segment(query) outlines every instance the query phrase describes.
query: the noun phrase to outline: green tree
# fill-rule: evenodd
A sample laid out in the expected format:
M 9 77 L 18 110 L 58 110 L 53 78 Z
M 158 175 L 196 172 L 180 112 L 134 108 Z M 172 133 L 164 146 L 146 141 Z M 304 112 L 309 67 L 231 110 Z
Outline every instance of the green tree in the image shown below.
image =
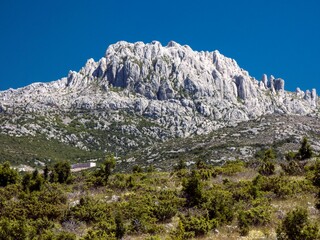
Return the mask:
M 113 155 L 107 155 L 105 159 L 100 168 L 98 172 L 98 176 L 102 177 L 103 179 L 104 184 L 107 184 L 110 176 L 111 175 L 116 163 L 115 159 Z
M 275 169 L 275 165 L 273 162 L 276 157 L 276 155 L 273 149 L 271 148 L 269 149 L 267 149 L 263 154 L 262 161 L 261 159 L 261 164 L 258 170 L 258 172 L 262 175 L 269 176 L 273 174 L 274 174 Z
M 66 183 L 71 179 L 71 167 L 69 162 L 65 161 L 58 161 L 54 166 L 50 177 L 51 182 Z
M 115 222 L 116 226 L 115 235 L 117 239 L 122 239 L 125 234 L 126 231 L 122 217 L 119 213 L 118 213 L 115 218 Z
M 305 137 L 304 137 L 301 142 L 301 146 L 298 152 L 299 159 L 302 160 L 308 159 L 312 157 L 313 153 L 311 146 L 309 143 L 307 138 Z
M 17 171 L 16 170 L 11 168 L 9 162 L 4 162 L 6 163 L 0 164 L 0 186 L 4 187 L 10 184 L 15 184 L 18 180 L 19 179 L 19 175 Z
M 314 171 L 315 169 L 314 175 L 312 181 L 313 181 L 313 185 L 320 188 L 320 160 L 317 160 L 315 164 L 315 168 Z
M 174 170 L 177 171 L 184 169 L 188 168 L 187 167 L 187 166 L 184 160 L 183 159 L 179 159 L 179 163 L 178 161 L 177 165 L 174 166 Z
M 314 176 L 312 180 L 313 185 L 318 188 L 318 193 L 316 197 L 317 201 L 316 200 L 316 205 L 315 205 L 317 209 L 320 209 L 320 162 L 318 159 L 315 164 L 315 171 Z
M 43 171 L 43 177 L 45 181 L 47 181 L 49 176 L 49 169 L 48 165 L 45 165 L 45 167 Z
M 187 202 L 186 202 L 189 207 L 192 207 L 198 205 L 202 202 L 203 198 L 203 190 L 202 192 L 203 185 L 199 176 L 196 171 L 193 171 L 188 179 L 183 181 L 183 191 L 187 200 Z

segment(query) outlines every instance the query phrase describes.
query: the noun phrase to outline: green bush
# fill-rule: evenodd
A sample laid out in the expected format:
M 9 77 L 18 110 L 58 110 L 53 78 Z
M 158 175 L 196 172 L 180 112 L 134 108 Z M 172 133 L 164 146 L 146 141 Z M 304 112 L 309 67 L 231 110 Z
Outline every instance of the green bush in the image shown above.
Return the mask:
M 314 175 L 312 179 L 313 185 L 320 188 L 320 161 L 318 160 L 317 160 L 314 166 Z
M 260 191 L 267 192 L 273 192 L 277 198 L 286 198 L 291 196 L 294 194 L 308 192 L 314 192 L 313 186 L 312 185 L 310 181 L 306 180 L 297 180 L 291 179 L 285 176 L 279 176 L 265 177 L 261 177 L 261 180 L 259 180 L 259 184 L 258 186 Z
M 4 162 L 6 163 L 0 164 L 0 187 L 5 187 L 10 184 L 14 184 L 18 182 L 19 178 L 19 176 L 18 172 L 10 167 L 10 163 L 8 162 Z
M 241 172 L 245 169 L 245 163 L 243 161 L 239 160 L 234 160 L 236 161 L 227 161 L 220 169 L 216 168 L 218 171 L 217 173 L 219 173 L 220 170 L 222 174 L 228 175 L 232 175 L 236 173 Z
M 196 206 L 201 204 L 203 200 L 203 189 L 202 191 L 203 185 L 200 178 L 196 171 L 193 171 L 190 177 L 189 177 L 183 181 L 183 190 L 182 190 L 185 196 L 187 201 L 186 202 L 187 206 L 191 207 Z
M 105 203 L 94 199 L 90 197 L 82 197 L 79 204 L 71 208 L 68 214 L 68 218 L 75 219 L 86 222 L 87 223 L 97 223 L 103 220 L 110 219 L 112 218 L 111 213 L 111 207 Z
M 70 183 L 71 177 L 71 166 L 69 162 L 65 161 L 58 161 L 54 166 L 50 176 L 50 181 L 53 182 L 57 182 L 61 184 L 64 183 Z
M 267 201 L 263 200 L 257 200 L 252 203 L 253 207 L 247 210 L 243 210 L 239 212 L 238 217 L 238 224 L 240 231 L 241 236 L 246 236 L 249 232 L 249 227 L 252 226 L 264 225 L 270 222 L 271 220 L 271 207 L 269 203 Z
M 202 236 L 207 234 L 212 228 L 217 227 L 216 221 L 209 221 L 211 220 L 207 218 L 202 216 L 181 216 L 181 220 L 183 225 L 186 232 L 189 232 L 193 234 L 191 235 L 198 236 Z
M 10 220 L 5 218 L 1 218 L 0 221 L 0 240 L 20 240 L 31 239 L 36 236 L 36 229 L 33 228 L 28 225 L 26 220 Z
M 195 234 L 194 232 L 186 232 L 185 228 L 181 220 L 179 220 L 177 228 L 170 232 L 172 239 L 177 240 L 183 240 L 187 239 L 192 238 L 196 235 Z
M 140 167 L 142 166 L 136 165 L 134 165 L 132 169 L 132 172 L 135 173 L 142 173 L 143 171 L 144 170 Z
M 236 201 L 252 201 L 250 200 L 255 199 L 262 194 L 260 192 L 259 190 L 260 186 L 254 185 L 253 182 L 249 181 L 240 181 L 237 183 L 230 183 L 228 189 L 231 193 L 232 192 L 233 199 Z
M 212 220 L 213 219 L 218 223 L 220 224 L 229 223 L 233 220 L 234 214 L 234 202 L 232 194 L 228 191 L 216 189 L 213 190 L 208 193 L 206 203 L 203 204 L 203 208 L 208 211 L 209 218 Z
M 100 169 L 99 169 L 94 173 L 94 177 L 95 175 L 97 181 L 96 185 L 106 185 L 108 182 L 109 178 L 111 175 L 115 167 L 116 161 L 113 155 L 107 155 L 103 163 L 101 164 Z
M 40 191 L 43 186 L 44 181 L 43 177 L 39 174 L 37 170 L 35 170 L 32 174 L 28 173 L 27 173 L 23 176 L 22 183 L 23 190 L 26 192 L 39 191 Z
M 298 240 L 310 240 L 319 239 L 320 235 L 319 234 L 319 229 L 318 225 L 311 223 L 309 219 L 308 213 L 306 209 L 298 208 L 293 210 L 288 213 L 287 214 L 282 222 L 278 227 L 276 231 L 277 233 L 277 238 L 280 240 L 289 240 L 293 239 Z
M 269 176 L 273 174 L 274 174 L 275 170 L 275 164 L 270 160 L 263 160 L 259 168 L 258 172 L 262 175 Z
M 291 161 L 298 159 L 297 158 L 297 153 L 293 152 L 294 151 L 290 151 L 285 154 L 285 158 L 288 162 Z
M 115 232 L 115 237 L 118 239 L 122 239 L 125 234 L 126 230 L 122 216 L 120 213 L 118 213 L 115 218 L 115 223 L 116 227 Z
M 313 153 L 311 146 L 309 143 L 307 138 L 305 137 L 304 137 L 301 142 L 301 147 L 299 148 L 298 153 L 297 155 L 300 160 L 303 160 L 308 159 L 312 157 Z
M 176 171 L 180 171 L 180 170 L 188 168 L 187 167 L 187 166 L 184 160 L 183 159 L 179 159 L 179 162 L 174 166 L 174 170 Z

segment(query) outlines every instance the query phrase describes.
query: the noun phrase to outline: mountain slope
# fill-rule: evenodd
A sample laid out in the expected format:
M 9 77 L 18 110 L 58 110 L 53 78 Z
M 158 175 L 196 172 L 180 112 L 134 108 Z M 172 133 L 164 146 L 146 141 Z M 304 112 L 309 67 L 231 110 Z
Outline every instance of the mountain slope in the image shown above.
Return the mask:
M 70 71 L 67 77 L 48 83 L 37 83 L 15 90 L 11 89 L 0 92 L 0 109 L 1 133 L 13 136 L 41 136 L 48 140 L 52 139 L 87 151 L 91 150 L 103 152 L 107 151 L 118 152 L 122 154 L 145 147 L 157 142 L 162 142 L 175 137 L 185 137 L 206 133 L 265 115 L 278 114 L 319 116 L 317 90 L 303 92 L 298 89 L 295 93 L 284 91 L 284 80 L 265 76 L 259 81 L 250 76 L 248 72 L 240 68 L 235 60 L 225 57 L 217 51 L 211 52 L 195 52 L 188 46 L 182 46 L 172 41 L 165 47 L 155 41 L 146 45 L 142 42 L 130 43 L 122 41 L 108 47 L 104 57 L 97 62 L 90 58 L 79 72 Z

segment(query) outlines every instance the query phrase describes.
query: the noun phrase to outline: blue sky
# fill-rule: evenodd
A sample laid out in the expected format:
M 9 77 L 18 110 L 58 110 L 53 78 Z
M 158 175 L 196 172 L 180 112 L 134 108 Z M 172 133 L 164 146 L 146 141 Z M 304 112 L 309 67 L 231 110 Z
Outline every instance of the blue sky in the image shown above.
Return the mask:
M 14 1 L 0 1 L 0 90 L 25 86 L 33 82 L 44 82 L 56 80 L 67 75 L 69 70 L 79 70 L 85 63 L 88 58 L 100 59 L 104 54 L 107 46 L 120 40 L 150 42 L 158 39 L 164 46 L 171 40 L 188 45 L 195 50 L 218 50 L 224 55 L 235 59 L 241 67 L 249 71 L 250 75 L 260 79 L 263 73 L 283 78 L 286 82 L 286 89 L 293 90 L 298 86 L 303 90 L 310 89 L 314 87 L 320 92 L 320 0 L 219 0 L 175 1 L 171 0 L 157 1 L 107 0 L 103 1 L 87 0 L 60 0 L 50 1 L 36 0 L 28 1 L 16 0 Z

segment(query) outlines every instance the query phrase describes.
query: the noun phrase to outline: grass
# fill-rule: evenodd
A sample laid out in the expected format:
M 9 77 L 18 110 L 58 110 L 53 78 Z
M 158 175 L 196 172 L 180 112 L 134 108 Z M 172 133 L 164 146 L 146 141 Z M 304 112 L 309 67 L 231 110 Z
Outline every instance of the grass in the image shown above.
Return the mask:
M 90 151 L 90 152 L 65 144 L 61 143 L 56 140 L 49 140 L 43 137 L 32 137 L 30 136 L 16 137 L 0 134 L 0 145 L 2 146 L 0 149 L 0 162 L 10 161 L 12 165 L 27 164 L 31 166 L 35 166 L 34 163 L 35 160 L 39 160 L 44 162 L 48 162 L 50 161 L 54 162 L 62 160 L 67 160 L 71 162 L 76 162 L 90 159 L 95 158 L 99 158 L 103 157 L 103 153 L 98 151 Z

